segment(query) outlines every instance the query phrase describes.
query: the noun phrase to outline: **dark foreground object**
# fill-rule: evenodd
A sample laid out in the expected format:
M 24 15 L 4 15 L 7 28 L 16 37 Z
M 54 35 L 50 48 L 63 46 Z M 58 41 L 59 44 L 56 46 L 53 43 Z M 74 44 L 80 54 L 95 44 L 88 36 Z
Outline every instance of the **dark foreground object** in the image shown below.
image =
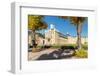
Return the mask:
M 49 54 L 45 54 L 41 55 L 38 59 L 35 60 L 47 60 L 60 59 L 69 58 L 75 55 L 75 48 L 70 46 L 66 47 L 67 46 L 62 46 L 60 49 L 56 50 L 53 52 Z

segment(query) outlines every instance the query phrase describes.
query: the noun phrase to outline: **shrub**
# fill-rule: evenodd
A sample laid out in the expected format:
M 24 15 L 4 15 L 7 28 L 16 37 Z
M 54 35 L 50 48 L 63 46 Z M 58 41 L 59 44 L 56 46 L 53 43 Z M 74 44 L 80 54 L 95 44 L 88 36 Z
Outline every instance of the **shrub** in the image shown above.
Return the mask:
M 73 46 L 62 46 L 61 49 L 68 49 L 75 50 L 75 47 Z
M 61 46 L 59 45 L 55 45 L 51 46 L 51 48 L 61 48 Z
M 88 46 L 89 45 L 85 44 L 81 46 L 83 47 L 82 48 L 86 50 L 88 50 Z
M 78 51 L 76 51 L 75 56 L 81 58 L 87 58 L 88 56 L 87 50 L 82 49 Z
M 75 44 L 69 44 L 66 46 L 72 46 L 70 47 L 76 48 L 78 46 Z
M 44 46 L 38 46 L 35 48 L 42 48 Z

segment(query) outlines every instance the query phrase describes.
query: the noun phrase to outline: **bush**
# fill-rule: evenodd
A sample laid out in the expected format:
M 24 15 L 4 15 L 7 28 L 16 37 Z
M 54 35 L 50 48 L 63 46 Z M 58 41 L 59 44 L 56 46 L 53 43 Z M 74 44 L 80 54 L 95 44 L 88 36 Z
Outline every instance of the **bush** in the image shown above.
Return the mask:
M 88 46 L 89 45 L 85 44 L 81 46 L 83 47 L 82 48 L 86 50 L 88 50 Z
M 51 46 L 51 48 L 61 48 L 61 46 L 59 45 L 55 45 Z
M 70 47 L 76 48 L 78 46 L 75 44 L 67 44 L 67 46 L 72 46 Z
M 73 46 L 62 46 L 61 49 L 68 49 L 75 50 L 75 47 Z
M 35 48 L 42 48 L 44 46 L 38 46 Z
M 75 56 L 81 58 L 87 58 L 88 56 L 87 50 L 82 49 L 78 51 L 76 51 Z
M 67 47 L 71 48 L 69 47 L 73 48 L 76 48 L 76 44 L 68 44 L 66 45 L 53 45 L 50 47 L 55 48 L 69 48 Z

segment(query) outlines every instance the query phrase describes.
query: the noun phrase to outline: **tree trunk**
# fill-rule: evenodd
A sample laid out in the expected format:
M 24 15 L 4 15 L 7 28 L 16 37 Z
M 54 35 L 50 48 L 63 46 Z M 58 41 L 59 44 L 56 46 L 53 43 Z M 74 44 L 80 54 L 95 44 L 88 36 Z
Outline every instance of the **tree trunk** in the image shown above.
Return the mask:
M 78 25 L 77 26 L 77 47 L 79 51 L 82 47 L 81 41 L 81 37 L 82 25 L 80 24 Z
M 33 45 L 32 52 L 37 52 L 36 45 L 37 47 L 36 40 L 36 34 L 34 30 L 33 33 L 33 40 L 32 41 Z
M 33 48 L 36 48 L 36 39 L 35 35 L 36 35 L 35 31 L 33 31 L 33 38 L 32 42 L 33 44 Z

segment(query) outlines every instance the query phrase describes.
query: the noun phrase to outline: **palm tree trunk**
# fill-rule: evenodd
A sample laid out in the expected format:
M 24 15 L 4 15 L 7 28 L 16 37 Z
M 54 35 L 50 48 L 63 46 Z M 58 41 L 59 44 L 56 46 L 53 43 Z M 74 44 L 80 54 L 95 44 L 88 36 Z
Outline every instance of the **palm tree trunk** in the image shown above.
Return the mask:
M 77 47 L 79 51 L 82 47 L 81 41 L 81 37 L 82 25 L 80 24 L 78 25 L 77 26 Z

